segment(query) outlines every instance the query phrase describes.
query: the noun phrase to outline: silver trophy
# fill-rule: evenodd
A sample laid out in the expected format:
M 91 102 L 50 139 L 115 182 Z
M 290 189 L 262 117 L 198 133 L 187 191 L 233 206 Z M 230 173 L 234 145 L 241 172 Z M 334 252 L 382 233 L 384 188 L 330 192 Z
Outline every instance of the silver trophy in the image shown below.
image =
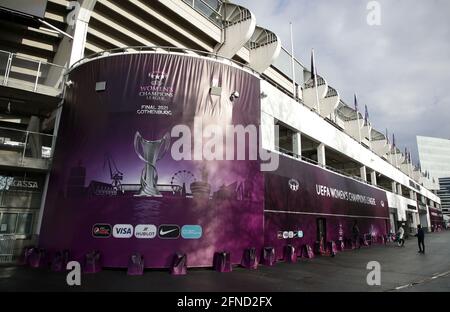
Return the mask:
M 170 136 L 167 132 L 162 139 L 157 141 L 149 141 L 144 139 L 139 132 L 136 132 L 134 142 L 134 148 L 139 158 L 146 163 L 141 175 L 141 187 L 138 194 L 134 196 L 158 197 L 162 197 L 161 193 L 157 190 L 158 175 L 156 166 L 156 162 L 163 158 L 170 146 Z

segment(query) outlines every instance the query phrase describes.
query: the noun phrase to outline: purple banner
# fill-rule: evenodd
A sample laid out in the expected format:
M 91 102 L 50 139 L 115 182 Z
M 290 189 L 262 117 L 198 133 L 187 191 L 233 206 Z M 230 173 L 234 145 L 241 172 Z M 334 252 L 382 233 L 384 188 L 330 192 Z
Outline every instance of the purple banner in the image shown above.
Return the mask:
M 92 250 L 100 250 L 104 265 L 108 267 L 126 267 L 132 254 L 139 251 L 144 257 L 145 267 L 161 268 L 170 266 L 174 254 L 179 252 L 188 254 L 188 267 L 212 266 L 214 253 L 220 251 L 231 251 L 232 263 L 239 263 L 245 248 L 263 246 L 263 180 L 258 160 L 199 160 L 193 155 L 191 160 L 174 159 L 171 152 L 179 138 L 172 137 L 174 126 L 188 127 L 194 137 L 200 135 L 207 126 L 213 125 L 223 130 L 230 125 L 260 125 L 259 79 L 251 74 L 238 68 L 203 58 L 162 54 L 132 54 L 97 59 L 75 68 L 70 74 L 73 85 L 67 92 L 48 191 L 39 245 L 52 251 L 69 248 L 77 260 Z M 187 138 L 194 150 L 200 148 L 200 152 L 208 144 L 207 139 L 200 143 L 191 138 Z M 240 94 L 233 99 L 232 94 Z
M 430 219 L 431 223 L 431 227 L 433 230 L 438 228 L 442 228 L 444 227 L 444 223 L 443 214 L 441 210 L 435 208 L 429 207 Z
M 275 172 L 265 174 L 265 244 L 277 248 L 277 253 L 280 257 L 283 245 L 290 244 L 299 247 L 305 244 L 312 246 L 323 236 L 325 242 L 352 239 L 355 219 L 361 236 L 368 234 L 377 236 L 387 234 L 389 214 L 386 193 L 383 191 L 341 175 L 325 170 L 317 166 L 302 162 L 283 156 L 280 160 L 279 169 Z

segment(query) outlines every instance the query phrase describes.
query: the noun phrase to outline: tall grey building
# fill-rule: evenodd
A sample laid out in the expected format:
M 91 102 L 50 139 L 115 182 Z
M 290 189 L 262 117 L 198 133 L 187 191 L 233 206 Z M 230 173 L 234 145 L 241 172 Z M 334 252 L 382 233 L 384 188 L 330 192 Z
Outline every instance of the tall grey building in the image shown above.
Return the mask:
M 439 179 L 440 189 L 437 193 L 441 199 L 442 212 L 446 215 L 450 215 L 450 140 L 430 137 L 417 136 L 417 140 L 419 155 L 422 171 L 427 172 L 434 178 Z

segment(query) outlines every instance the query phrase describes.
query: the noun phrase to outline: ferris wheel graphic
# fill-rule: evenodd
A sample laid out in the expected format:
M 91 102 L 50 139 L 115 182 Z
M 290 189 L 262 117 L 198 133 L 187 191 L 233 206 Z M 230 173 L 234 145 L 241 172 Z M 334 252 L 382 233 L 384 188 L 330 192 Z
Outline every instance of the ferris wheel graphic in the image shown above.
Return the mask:
M 187 170 L 182 170 L 178 171 L 172 176 L 170 184 L 172 188 L 173 192 L 180 193 L 181 193 L 184 189 L 186 193 L 190 193 L 190 187 L 191 183 L 196 182 L 197 180 L 193 174 L 193 173 Z

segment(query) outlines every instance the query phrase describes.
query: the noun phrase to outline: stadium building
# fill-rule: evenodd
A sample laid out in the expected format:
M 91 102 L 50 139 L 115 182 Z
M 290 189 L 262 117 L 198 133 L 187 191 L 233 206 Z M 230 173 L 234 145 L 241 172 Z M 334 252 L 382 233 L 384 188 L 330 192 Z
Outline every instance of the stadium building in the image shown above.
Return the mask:
M 329 82 L 296 59 L 284 48 L 277 34 L 258 25 L 256 16 L 244 6 L 218 0 L 86 0 L 75 2 L 61 0 L 35 1 L 31 8 L 26 1 L 0 0 L 1 14 L 0 61 L 0 195 L 0 235 L 13 241 L 11 254 L 21 254 L 24 247 L 35 245 L 45 249 L 50 254 L 67 249 L 76 260 L 94 250 L 101 251 L 104 266 L 126 267 L 131 254 L 138 252 L 144 256 L 146 267 L 168 267 L 175 252 L 187 254 L 189 266 L 211 266 L 215 252 L 229 251 L 232 263 L 240 263 L 244 250 L 253 247 L 259 252 L 265 247 L 274 247 L 278 258 L 282 258 L 284 246 L 326 246 L 330 241 L 347 243 L 352 238 L 352 226 L 357 222 L 361 236 L 375 240 L 404 224 L 408 233 L 414 233 L 418 223 L 429 229 L 442 222 L 441 201 L 435 192 L 440 186 L 412 165 L 406 155 L 351 104 L 347 104 Z M 208 138 L 230 126 L 244 127 L 250 137 L 252 127 L 258 128 L 259 154 L 249 144 L 245 146 L 246 159 L 231 160 L 218 157 L 212 160 L 192 158 L 175 159 L 173 147 L 181 142 L 179 126 L 204 136 L 199 150 L 210 148 Z M 261 170 L 267 162 L 266 155 L 279 160 L 274 170 Z M 236 146 L 234 141 L 226 141 L 223 151 Z M 198 144 L 186 138 L 184 147 Z

